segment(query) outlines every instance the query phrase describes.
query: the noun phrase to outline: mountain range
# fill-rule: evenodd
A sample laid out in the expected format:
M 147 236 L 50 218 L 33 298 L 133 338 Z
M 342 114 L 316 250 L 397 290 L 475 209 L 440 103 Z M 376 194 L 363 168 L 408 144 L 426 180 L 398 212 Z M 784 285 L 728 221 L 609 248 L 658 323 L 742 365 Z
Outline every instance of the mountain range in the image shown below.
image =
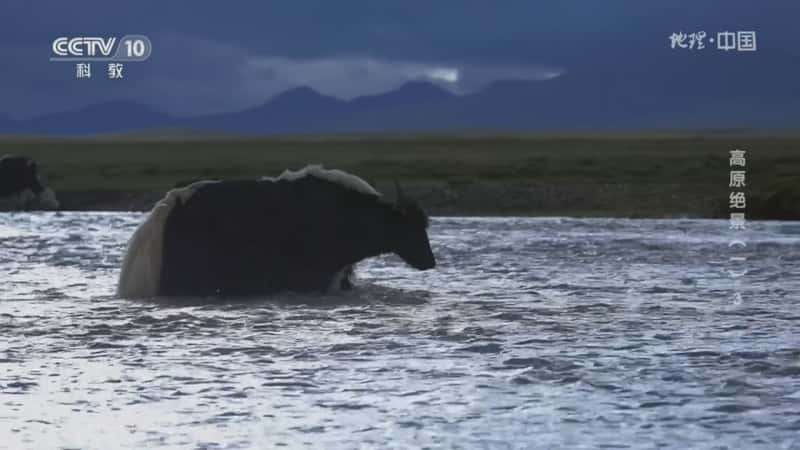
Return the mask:
M 308 87 L 297 87 L 276 95 L 259 106 L 237 112 L 182 118 L 176 118 L 134 101 L 117 100 L 24 120 L 15 120 L 0 116 L 0 133 L 35 135 L 75 135 L 130 132 L 144 130 L 191 130 L 252 135 L 320 133 L 471 131 L 511 132 L 557 130 L 718 129 L 754 129 L 797 128 L 800 120 L 800 69 L 773 73 L 743 56 L 721 55 L 702 59 L 690 56 L 681 58 L 667 71 L 647 71 L 648 61 L 643 61 L 641 72 L 621 72 L 612 61 L 572 71 L 547 81 L 498 81 L 475 93 L 456 95 L 434 84 L 420 81 L 409 82 L 390 92 L 344 100 L 324 95 Z

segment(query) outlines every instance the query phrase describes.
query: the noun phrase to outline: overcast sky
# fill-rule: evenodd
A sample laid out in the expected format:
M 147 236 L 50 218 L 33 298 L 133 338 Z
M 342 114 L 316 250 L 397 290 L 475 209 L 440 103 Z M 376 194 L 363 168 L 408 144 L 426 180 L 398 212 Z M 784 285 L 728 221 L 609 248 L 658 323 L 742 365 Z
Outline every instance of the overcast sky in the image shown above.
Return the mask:
M 113 4 L 105 0 L 63 1 L 4 0 L 0 5 L 0 57 L 0 113 L 17 118 L 70 109 L 107 100 L 130 99 L 178 116 L 233 111 L 260 104 L 277 93 L 301 84 L 344 99 L 387 91 L 411 80 L 430 80 L 456 93 L 470 93 L 495 80 L 515 79 L 548 81 L 573 71 L 589 72 L 603 65 L 634 72 L 641 66 L 670 69 L 668 35 L 677 31 L 757 30 L 760 52 L 785 55 L 783 64 L 799 64 L 800 36 L 797 32 L 800 9 L 799 0 L 722 0 L 612 1 L 608 0 L 500 1 L 445 0 L 361 1 L 340 0 L 244 1 L 138 1 Z M 126 34 L 147 34 L 153 43 L 153 56 L 144 63 L 126 63 L 123 80 L 107 80 L 103 63 L 94 64 L 92 80 L 76 80 L 74 63 L 50 62 L 52 40 L 60 36 L 122 36 Z M 764 69 L 780 71 L 782 66 Z

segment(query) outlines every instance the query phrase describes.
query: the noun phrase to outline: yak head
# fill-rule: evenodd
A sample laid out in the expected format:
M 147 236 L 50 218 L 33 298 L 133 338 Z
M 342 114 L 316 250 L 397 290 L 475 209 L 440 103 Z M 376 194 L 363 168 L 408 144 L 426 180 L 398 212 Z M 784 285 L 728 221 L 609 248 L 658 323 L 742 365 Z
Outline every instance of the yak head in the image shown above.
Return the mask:
M 13 181 L 13 188 L 17 191 L 21 191 L 25 189 L 30 189 L 33 193 L 37 195 L 44 191 L 44 186 L 39 176 L 37 164 L 33 160 L 26 157 L 8 155 L 0 159 L 0 172 L 3 177 Z
M 427 270 L 435 267 L 436 261 L 431 249 L 427 233 L 428 217 L 418 203 L 405 195 L 399 185 L 395 181 L 396 198 L 393 208 L 391 231 L 391 241 L 392 252 L 396 254 L 411 266 L 419 270 Z

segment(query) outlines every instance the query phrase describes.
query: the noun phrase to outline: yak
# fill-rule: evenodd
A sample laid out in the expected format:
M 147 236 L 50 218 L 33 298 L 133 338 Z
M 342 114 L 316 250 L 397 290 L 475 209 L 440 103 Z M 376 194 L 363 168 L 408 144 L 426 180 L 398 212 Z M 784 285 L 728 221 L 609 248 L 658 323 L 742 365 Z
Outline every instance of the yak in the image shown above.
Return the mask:
M 433 269 L 436 263 L 427 235 L 428 217 L 418 203 L 407 197 L 397 184 L 396 200 L 388 201 L 363 179 L 340 170 L 329 170 L 314 164 L 297 171 L 287 171 L 275 178 L 264 177 L 257 180 L 203 181 L 169 191 L 137 229 L 129 241 L 116 292 L 120 297 L 193 296 L 243 296 L 274 293 L 279 291 L 318 292 L 351 288 L 354 264 L 366 258 L 393 253 L 418 270 Z
M 39 171 L 35 161 L 27 157 L 21 156 L 7 155 L 0 158 L 0 211 L 32 210 L 45 209 L 57 209 L 59 204 L 52 190 L 46 186 Z

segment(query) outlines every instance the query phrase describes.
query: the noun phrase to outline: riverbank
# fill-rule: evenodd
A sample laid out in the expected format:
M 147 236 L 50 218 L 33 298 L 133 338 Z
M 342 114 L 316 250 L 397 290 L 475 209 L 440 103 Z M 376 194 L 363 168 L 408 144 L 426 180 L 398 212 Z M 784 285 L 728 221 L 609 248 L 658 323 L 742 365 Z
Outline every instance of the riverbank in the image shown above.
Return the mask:
M 392 179 L 397 179 L 409 194 L 417 198 L 432 215 L 545 215 L 635 217 L 724 217 L 727 213 L 730 149 L 747 150 L 747 193 L 756 203 L 747 212 L 762 214 L 763 205 L 781 189 L 793 192 L 800 183 L 800 136 L 731 135 L 710 133 L 683 135 L 663 134 L 612 136 L 362 136 L 254 138 L 162 136 L 133 136 L 65 139 L 47 138 L 0 138 L 0 153 L 23 154 L 37 159 L 65 210 L 147 210 L 169 189 L 177 184 L 198 179 L 254 178 L 314 164 L 346 170 L 367 179 L 383 192 L 392 192 Z M 791 192 L 772 202 L 793 203 Z
M 571 216 L 592 217 L 599 216 L 634 217 L 709 217 L 717 206 L 711 197 L 684 204 L 679 196 L 661 197 L 661 193 L 655 190 L 630 192 L 632 187 L 620 184 L 594 185 L 581 184 L 571 185 L 549 185 L 524 181 L 508 182 L 486 181 L 465 182 L 454 185 L 444 182 L 411 180 L 400 182 L 404 190 L 419 201 L 432 216 L 462 216 L 469 215 L 492 216 Z M 62 210 L 93 211 L 147 211 L 163 196 L 165 192 L 117 191 L 65 191 L 59 194 Z M 377 189 L 392 197 L 394 188 L 387 182 L 377 182 Z

